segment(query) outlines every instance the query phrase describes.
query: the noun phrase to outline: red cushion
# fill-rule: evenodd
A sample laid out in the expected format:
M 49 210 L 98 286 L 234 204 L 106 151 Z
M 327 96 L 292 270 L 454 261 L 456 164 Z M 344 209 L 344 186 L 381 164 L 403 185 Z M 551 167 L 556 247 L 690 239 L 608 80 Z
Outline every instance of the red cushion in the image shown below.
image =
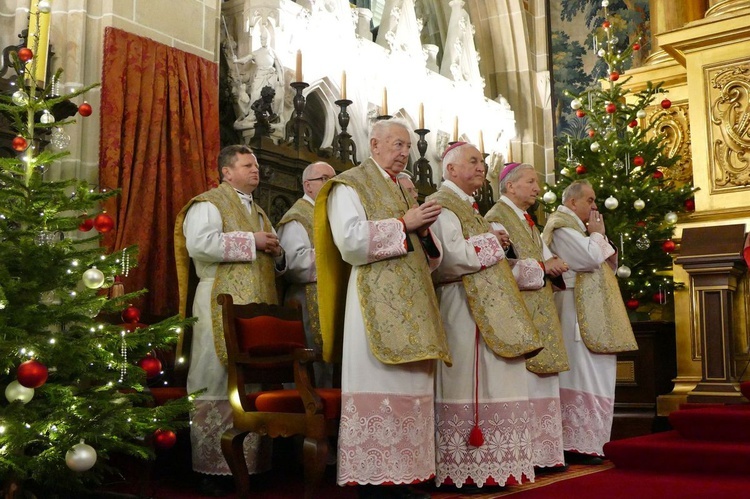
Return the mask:
M 246 395 L 248 399 L 257 411 L 264 412 L 276 412 L 305 413 L 304 405 L 297 389 L 291 389 L 289 390 L 278 390 L 254 393 Z M 340 389 L 322 389 L 315 389 L 323 401 L 323 414 L 326 419 L 335 419 L 340 417 L 341 403 L 341 393 Z
M 302 320 L 290 321 L 268 316 L 259 316 L 252 318 L 236 318 L 235 322 L 238 338 L 238 346 L 240 351 L 256 355 L 275 355 L 288 353 L 296 348 L 306 348 L 306 341 Z
M 162 405 L 168 401 L 188 396 L 187 395 L 187 391 L 185 387 L 157 387 L 149 389 L 153 397 L 157 406 Z

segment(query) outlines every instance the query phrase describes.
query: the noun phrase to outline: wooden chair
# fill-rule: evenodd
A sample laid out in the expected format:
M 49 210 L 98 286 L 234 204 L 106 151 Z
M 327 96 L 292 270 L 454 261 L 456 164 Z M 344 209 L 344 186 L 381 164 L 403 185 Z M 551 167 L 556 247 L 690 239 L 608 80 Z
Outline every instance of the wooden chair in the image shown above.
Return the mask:
M 221 293 L 217 299 L 222 308 L 223 323 L 228 359 L 228 383 L 229 399 L 233 412 L 233 427 L 222 435 L 222 451 L 234 476 L 238 497 L 247 497 L 250 492 L 249 476 L 243 449 L 243 441 L 248 433 L 252 432 L 272 438 L 299 435 L 304 436 L 303 455 L 305 498 L 312 498 L 322 478 L 329 450 L 329 438 L 337 436 L 340 415 L 341 395 L 340 389 L 315 389 L 311 381 L 312 362 L 320 359 L 312 350 L 306 348 L 304 330 L 300 309 L 257 303 L 235 306 L 231 295 Z M 249 384 L 261 384 L 261 391 L 249 392 L 245 387 Z M 281 383 L 295 383 L 295 389 L 282 389 Z

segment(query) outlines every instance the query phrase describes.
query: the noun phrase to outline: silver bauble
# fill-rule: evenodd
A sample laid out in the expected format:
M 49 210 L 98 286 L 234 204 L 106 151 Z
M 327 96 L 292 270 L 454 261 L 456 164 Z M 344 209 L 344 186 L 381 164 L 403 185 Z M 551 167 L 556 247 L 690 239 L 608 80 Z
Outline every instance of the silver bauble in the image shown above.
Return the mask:
M 569 171 L 567 168 L 563 168 L 560 170 L 560 174 L 564 176 L 568 176 L 570 172 Z
M 550 204 L 555 203 L 557 199 L 557 195 L 552 191 L 548 191 L 546 192 L 545 192 L 542 198 L 544 202 Z
M 677 222 L 678 218 L 677 214 L 673 212 L 668 212 L 665 216 L 665 221 L 670 224 L 673 224 Z
M 100 270 L 95 267 L 92 267 L 84 272 L 82 279 L 85 286 L 91 289 L 96 289 L 100 288 L 103 284 L 105 280 L 105 276 Z
M 39 0 L 38 7 L 39 11 L 43 13 L 49 13 L 51 10 L 51 2 L 48 0 Z
M 635 209 L 635 210 L 639 211 L 645 208 L 645 202 L 641 199 L 637 199 L 634 203 L 633 205 Z
M 606 51 L 602 48 L 603 49 L 599 49 L 597 53 L 599 57 L 603 57 L 606 53 Z
M 628 278 L 631 274 L 631 270 L 628 266 L 624 265 L 618 267 L 616 271 L 617 276 L 623 278 Z
M 600 149 L 600 144 L 597 142 L 592 142 L 590 145 L 590 150 L 593 152 L 598 152 Z
M 44 111 L 40 118 L 40 122 L 44 124 L 50 124 L 55 122 L 55 118 L 48 110 L 44 110 Z
M 29 98 L 25 91 L 21 90 L 17 90 L 17 91 L 13 93 L 11 98 L 13 103 L 18 106 L 25 106 L 28 102 Z
M 613 36 L 609 41 L 610 44 L 612 45 L 616 45 L 619 41 L 619 39 L 615 36 Z
M 79 443 L 74 445 L 66 454 L 66 464 L 71 470 L 79 472 L 87 471 L 96 464 L 97 454 L 94 448 L 84 442 L 82 439 Z
M 27 403 L 33 398 L 34 394 L 34 388 L 28 388 L 22 385 L 17 381 L 13 381 L 8 384 L 5 390 L 5 396 L 9 402 L 19 401 L 23 404 Z
M 643 251 L 647 250 L 650 246 L 651 242 L 645 234 L 644 234 L 637 240 L 635 244 L 638 249 Z
M 605 201 L 604 204 L 607 209 L 612 210 L 616 209 L 619 205 L 619 201 L 614 197 L 610 195 Z
M 581 108 L 582 104 L 580 100 L 576 98 L 575 98 L 571 101 L 570 105 L 573 110 L 577 110 Z
M 642 119 L 646 117 L 646 113 L 645 110 L 641 109 L 642 110 L 638 110 L 636 114 L 637 118 Z
M 613 168 L 616 170 L 622 170 L 624 167 L 625 166 L 623 161 L 622 160 L 618 158 L 613 163 Z
M 602 0 L 601 5 L 601 6 L 605 8 L 609 6 L 609 0 Z

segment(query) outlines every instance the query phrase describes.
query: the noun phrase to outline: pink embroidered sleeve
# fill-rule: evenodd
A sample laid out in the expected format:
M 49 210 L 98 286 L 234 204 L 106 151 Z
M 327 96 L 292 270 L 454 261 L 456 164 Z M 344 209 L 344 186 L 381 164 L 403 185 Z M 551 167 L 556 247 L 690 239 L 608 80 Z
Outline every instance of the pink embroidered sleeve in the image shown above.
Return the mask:
M 516 278 L 516 281 L 520 290 L 536 290 L 542 288 L 544 285 L 544 271 L 540 265 L 539 262 L 531 258 L 529 258 L 522 260 L 517 260 L 514 265 L 513 272 Z
M 368 221 L 369 228 L 368 263 L 378 261 L 397 256 L 405 255 L 407 252 L 406 243 L 406 235 L 404 231 L 402 222 L 396 219 L 385 219 L 387 220 Z
M 616 253 L 615 249 L 612 246 L 608 241 L 605 236 L 595 232 L 590 235 L 590 241 L 600 249 L 604 261 Z
M 469 237 L 468 241 L 474 248 L 479 260 L 480 265 L 484 268 L 494 265 L 499 261 L 505 258 L 505 254 L 496 236 L 490 233 L 486 233 Z
M 222 234 L 221 242 L 223 257 L 223 261 L 227 262 L 252 261 L 256 259 L 256 249 L 254 236 L 252 232 L 238 232 L 230 232 Z

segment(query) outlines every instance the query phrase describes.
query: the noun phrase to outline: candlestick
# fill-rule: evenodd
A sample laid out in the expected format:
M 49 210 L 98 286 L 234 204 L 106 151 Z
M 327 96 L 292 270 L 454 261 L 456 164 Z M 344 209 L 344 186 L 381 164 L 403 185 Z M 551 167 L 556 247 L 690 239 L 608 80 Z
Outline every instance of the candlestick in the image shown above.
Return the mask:
M 31 49 L 34 56 L 32 60 L 27 63 L 26 68 L 27 75 L 32 73 L 31 68 L 34 68 L 33 74 L 37 82 L 43 86 L 46 78 L 48 49 L 49 49 L 50 12 L 40 12 L 39 7 L 39 0 L 32 0 L 29 15 L 29 24 L 27 42 L 27 47 Z
M 418 124 L 419 124 L 418 128 L 420 129 L 424 129 L 424 104 L 420 102 L 419 109 L 419 113 Z
M 454 122 L 452 140 L 454 142 L 458 141 L 458 116 L 454 117 Z
M 381 115 L 385 116 L 388 115 L 387 96 L 387 88 L 383 87 L 382 99 L 381 108 Z
M 347 100 L 347 96 L 346 89 L 347 84 L 346 75 L 346 71 L 342 71 L 341 82 L 341 100 Z
M 484 157 L 484 147 L 483 132 L 481 129 L 479 132 L 479 148 L 480 152 Z
M 298 49 L 296 56 L 296 60 L 295 81 L 297 82 L 301 82 L 303 81 L 302 70 L 302 55 L 301 50 Z

